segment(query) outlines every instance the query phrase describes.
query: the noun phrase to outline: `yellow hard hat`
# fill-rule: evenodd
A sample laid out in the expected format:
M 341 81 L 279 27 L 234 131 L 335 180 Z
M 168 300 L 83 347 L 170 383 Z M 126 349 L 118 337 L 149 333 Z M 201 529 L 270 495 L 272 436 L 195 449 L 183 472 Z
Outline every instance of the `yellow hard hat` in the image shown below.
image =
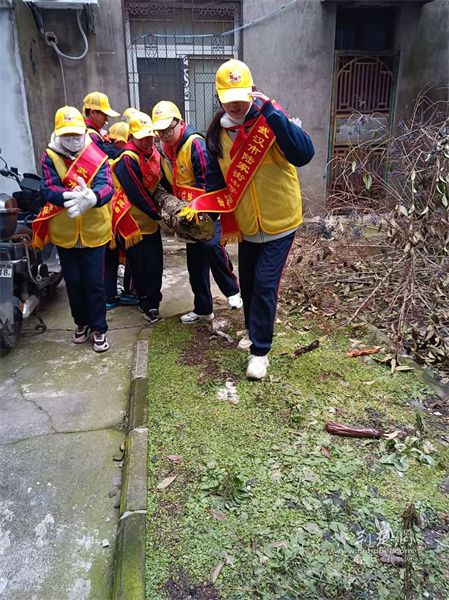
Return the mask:
M 74 134 L 83 135 L 86 131 L 86 126 L 82 115 L 79 110 L 71 106 L 65 106 L 60 108 L 59 108 L 55 114 L 55 127 L 54 132 L 56 136 L 59 136 L 67 134 Z
M 128 123 L 131 117 L 134 113 L 139 112 L 138 109 L 131 107 L 130 107 L 124 111 L 121 118 L 123 122 Z
M 222 103 L 227 103 L 235 101 L 241 101 L 250 102 L 252 99 L 251 95 L 253 83 L 253 79 L 250 71 L 247 65 L 239 60 L 231 59 L 221 65 L 217 71 L 216 76 L 216 88 L 219 99 Z
M 131 116 L 129 123 L 129 134 L 138 139 L 150 136 L 154 137 L 155 135 L 152 128 L 152 122 L 150 117 L 145 113 L 137 111 Z
M 120 114 L 111 109 L 107 95 L 100 92 L 95 91 L 95 92 L 90 93 L 84 98 L 83 103 L 83 113 L 87 109 L 96 110 L 100 111 L 111 117 L 116 117 Z
M 128 123 L 122 122 L 123 121 L 113 124 L 109 129 L 108 135 L 110 139 L 116 141 L 122 141 L 126 143 L 128 141 L 129 129 Z
M 169 101 L 159 101 L 154 107 L 152 111 L 153 129 L 156 130 L 163 130 L 169 127 L 172 122 L 173 118 L 177 119 L 182 120 L 181 114 L 177 106 L 173 102 Z

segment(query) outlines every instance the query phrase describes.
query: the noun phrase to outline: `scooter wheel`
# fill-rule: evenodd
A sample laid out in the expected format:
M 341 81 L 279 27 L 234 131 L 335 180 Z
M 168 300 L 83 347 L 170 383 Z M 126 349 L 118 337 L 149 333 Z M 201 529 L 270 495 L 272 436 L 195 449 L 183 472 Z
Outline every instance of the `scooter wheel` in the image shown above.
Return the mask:
M 14 322 L 11 324 L 8 320 L 6 323 L 0 330 L 0 348 L 7 350 L 12 349 L 16 344 L 20 335 L 21 330 L 22 326 L 22 314 L 18 307 L 14 307 Z

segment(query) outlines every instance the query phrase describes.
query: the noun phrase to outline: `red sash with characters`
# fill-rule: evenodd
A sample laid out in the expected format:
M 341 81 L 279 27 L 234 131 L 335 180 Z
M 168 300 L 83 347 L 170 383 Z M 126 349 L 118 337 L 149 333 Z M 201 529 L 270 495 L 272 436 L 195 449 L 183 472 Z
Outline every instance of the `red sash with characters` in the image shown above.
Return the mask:
M 116 234 L 120 236 L 124 239 L 126 249 L 142 240 L 142 235 L 139 228 L 130 211 L 131 205 L 122 187 L 118 185 L 111 201 L 112 219 L 112 227 L 113 237 L 110 243 L 112 249 L 116 247 L 115 238 Z M 114 177 L 116 185 L 117 180 Z
M 116 191 L 111 201 L 112 215 L 112 229 L 114 237 L 119 235 L 124 239 L 126 248 L 135 244 L 142 240 L 142 236 L 139 227 L 130 211 L 132 206 L 118 180 L 114 175 L 114 180 Z M 139 164 L 142 174 L 144 185 L 148 190 L 153 189 L 159 181 L 160 165 L 160 153 L 154 148 L 150 158 L 145 158 L 143 154 L 137 151 L 137 149 L 131 142 L 126 145 L 127 150 L 124 151 L 117 160 L 111 164 L 114 171 L 114 167 L 124 154 L 133 157 L 138 156 Z M 115 241 L 113 237 L 110 245 L 111 249 L 115 247 Z M 126 151 L 131 149 L 131 153 Z
M 89 142 L 68 168 L 68 170 L 62 157 L 53 151 L 47 149 L 47 153 L 52 158 L 63 186 L 67 188 L 72 189 L 79 185 L 78 178 L 80 177 L 89 185 L 101 167 L 107 159 L 107 155 L 92 142 Z M 66 209 L 47 202 L 36 218 L 32 223 L 33 235 L 32 245 L 37 248 L 42 249 L 48 241 L 49 219 L 55 216 Z
M 175 196 L 179 199 L 187 203 L 191 203 L 194 200 L 200 196 L 204 195 L 204 190 L 201 188 L 197 188 L 186 186 L 174 185 L 173 191 Z
M 233 213 L 237 207 L 251 180 L 257 171 L 269 149 L 275 140 L 275 135 L 268 125 L 264 116 L 260 115 L 248 133 L 244 142 L 236 149 L 236 142 L 240 145 L 240 139 L 236 139 L 231 150 L 232 159 L 226 174 L 226 188 L 211 192 L 199 194 L 188 206 L 182 209 L 178 216 L 192 220 L 200 212 L 221 212 L 222 241 L 229 241 L 233 239 L 241 240 L 241 234 Z

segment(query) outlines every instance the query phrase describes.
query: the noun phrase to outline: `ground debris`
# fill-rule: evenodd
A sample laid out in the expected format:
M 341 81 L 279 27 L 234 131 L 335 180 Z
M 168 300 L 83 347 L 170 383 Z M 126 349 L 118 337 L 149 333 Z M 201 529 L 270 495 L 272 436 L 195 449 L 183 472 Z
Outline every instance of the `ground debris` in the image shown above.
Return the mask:
M 404 567 L 405 561 L 403 554 L 399 548 L 395 548 L 391 549 L 379 550 L 379 560 L 383 563 L 392 565 L 398 567 Z
M 217 400 L 222 401 L 227 401 L 235 405 L 239 403 L 239 398 L 235 384 L 233 380 L 229 379 L 225 382 L 225 386 L 218 389 L 216 394 Z

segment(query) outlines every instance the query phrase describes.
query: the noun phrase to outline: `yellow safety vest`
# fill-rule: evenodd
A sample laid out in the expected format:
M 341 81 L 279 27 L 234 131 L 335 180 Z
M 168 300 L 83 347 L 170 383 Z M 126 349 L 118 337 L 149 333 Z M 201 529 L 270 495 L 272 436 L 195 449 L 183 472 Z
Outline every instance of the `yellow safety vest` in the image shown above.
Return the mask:
M 108 203 L 100 207 L 95 207 L 88 209 L 85 213 L 78 217 L 74 218 L 69 217 L 66 210 L 57 214 L 49 220 L 49 239 L 54 244 L 66 248 L 71 248 L 75 246 L 80 239 L 82 246 L 91 247 L 99 247 L 109 242 L 112 237 L 111 216 L 110 209 Z M 47 148 L 46 152 L 53 162 L 61 181 L 63 181 L 68 169 L 62 157 L 51 149 Z
M 181 147 L 176 157 L 176 185 L 181 186 L 197 187 L 196 179 L 191 159 L 191 147 L 194 140 L 203 137 L 198 134 L 192 134 Z M 173 185 L 173 168 L 170 160 L 166 158 L 162 155 L 162 164 L 165 176 L 171 185 Z
M 251 180 L 234 213 L 237 222 L 242 233 L 246 235 L 255 235 L 260 229 L 271 236 L 298 227 L 302 222 L 302 205 L 299 181 L 295 167 L 287 161 L 276 142 L 269 149 L 255 175 Z M 225 178 L 231 161 L 230 152 L 233 142 L 227 131 L 223 129 L 220 135 L 223 152 L 223 158 L 218 159 L 221 170 Z

